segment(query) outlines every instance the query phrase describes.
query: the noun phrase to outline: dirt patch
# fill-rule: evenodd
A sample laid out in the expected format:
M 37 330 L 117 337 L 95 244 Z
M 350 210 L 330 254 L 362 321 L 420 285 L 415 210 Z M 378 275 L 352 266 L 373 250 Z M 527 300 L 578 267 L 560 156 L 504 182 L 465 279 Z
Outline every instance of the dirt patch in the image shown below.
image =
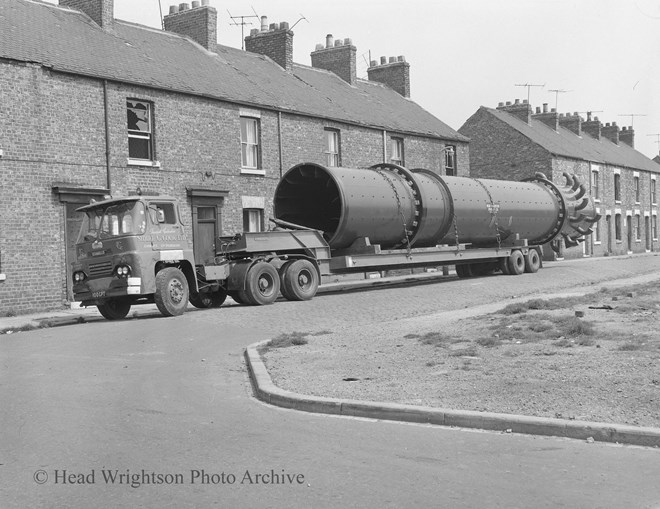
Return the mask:
M 270 348 L 262 354 L 276 386 L 298 393 L 349 399 L 390 402 L 438 407 L 660 427 L 660 288 L 657 281 L 642 285 L 608 288 L 586 295 L 556 299 L 533 299 L 504 307 L 496 313 L 457 320 L 421 320 L 416 327 L 406 320 L 338 331 L 312 331 L 295 333 L 307 341 L 285 348 Z

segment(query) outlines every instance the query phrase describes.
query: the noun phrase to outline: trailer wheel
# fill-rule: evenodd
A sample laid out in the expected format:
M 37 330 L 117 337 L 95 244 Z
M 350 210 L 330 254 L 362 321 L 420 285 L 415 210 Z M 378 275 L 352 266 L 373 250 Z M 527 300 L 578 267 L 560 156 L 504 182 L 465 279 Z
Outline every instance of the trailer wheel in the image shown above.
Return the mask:
M 317 270 L 311 262 L 307 260 L 294 260 L 284 265 L 281 271 L 281 293 L 287 300 L 298 301 L 309 300 L 313 298 L 317 291 L 319 284 L 319 278 Z
M 524 256 L 525 266 L 525 272 L 530 273 L 535 273 L 539 270 L 541 263 L 540 257 L 536 249 L 530 249 L 527 255 Z
M 499 267 L 500 269 L 504 275 L 510 275 L 509 264 L 508 266 L 509 260 L 508 256 L 505 258 L 500 258 L 498 264 L 499 262 Z
M 103 317 L 109 320 L 116 320 L 125 318 L 129 313 L 131 306 L 130 299 L 114 298 L 112 299 L 107 299 L 103 304 L 99 304 L 96 306 Z
M 456 272 L 459 278 L 466 278 L 473 277 L 473 273 L 470 264 L 458 264 L 454 267 L 456 268 Z
M 518 275 L 522 274 L 525 270 L 525 262 L 524 257 L 521 251 L 516 250 L 511 253 L 508 259 L 508 265 L 509 271 L 511 275 Z
M 188 284 L 186 278 L 179 269 L 172 267 L 167 267 L 157 273 L 155 282 L 156 290 L 154 297 L 155 302 L 160 312 L 165 316 L 177 316 L 184 313 L 189 300 L 189 293 Z
M 273 303 L 277 299 L 280 289 L 280 281 L 278 273 L 274 266 L 266 262 L 258 262 L 249 269 L 245 281 L 245 289 L 239 290 L 238 294 L 240 299 L 245 301 L 245 303 L 255 305 L 265 305 Z
M 224 288 L 220 288 L 217 292 L 205 292 L 201 293 L 195 292 L 190 293 L 189 301 L 192 305 L 200 309 L 205 309 L 215 307 L 220 307 L 225 301 L 227 296 L 227 292 Z

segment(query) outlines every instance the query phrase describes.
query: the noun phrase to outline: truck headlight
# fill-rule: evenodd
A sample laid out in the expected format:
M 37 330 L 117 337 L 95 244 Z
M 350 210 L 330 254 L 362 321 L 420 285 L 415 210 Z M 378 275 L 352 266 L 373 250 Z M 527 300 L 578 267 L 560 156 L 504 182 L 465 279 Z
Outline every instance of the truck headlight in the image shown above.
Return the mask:
M 86 278 L 86 274 L 82 271 L 76 271 L 73 275 L 73 279 L 74 283 L 79 283 L 85 280 Z
M 125 278 L 129 277 L 131 273 L 131 269 L 129 265 L 119 265 L 115 268 L 115 272 L 117 276 L 121 278 Z

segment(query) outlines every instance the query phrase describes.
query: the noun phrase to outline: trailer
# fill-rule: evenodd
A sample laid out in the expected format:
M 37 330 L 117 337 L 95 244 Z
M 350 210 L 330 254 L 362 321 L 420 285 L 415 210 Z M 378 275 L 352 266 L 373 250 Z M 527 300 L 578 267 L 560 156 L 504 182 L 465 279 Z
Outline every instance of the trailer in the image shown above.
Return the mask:
M 566 174 L 566 185 L 557 186 L 541 174 L 522 182 L 440 176 L 427 170 L 382 163 L 368 168 L 327 167 L 311 162 L 293 166 L 283 177 L 275 190 L 273 228 L 265 232 L 245 232 L 218 238 L 216 255 L 212 264 L 196 265 L 191 242 L 180 219 L 179 206 L 175 198 L 160 196 L 130 196 L 93 203 L 79 209 L 85 216 L 76 248 L 77 258 L 73 265 L 73 298 L 85 306 L 96 305 L 103 316 L 112 320 L 126 317 L 132 305 L 154 302 L 164 316 L 181 315 L 189 303 L 199 308 L 220 307 L 228 295 L 243 305 L 264 305 L 272 303 L 281 295 L 288 300 L 308 300 L 314 297 L 324 276 L 425 267 L 455 266 L 458 277 L 465 278 L 500 272 L 509 275 L 537 272 L 541 265 L 541 246 L 561 238 L 569 246 L 579 243 L 598 219 L 593 203 L 576 177 Z

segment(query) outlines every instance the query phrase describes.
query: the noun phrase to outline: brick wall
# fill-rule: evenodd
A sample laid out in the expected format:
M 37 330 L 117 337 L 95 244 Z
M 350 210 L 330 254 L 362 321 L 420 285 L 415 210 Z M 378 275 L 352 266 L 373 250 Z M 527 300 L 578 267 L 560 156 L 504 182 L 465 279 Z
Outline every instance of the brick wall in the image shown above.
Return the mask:
M 6 274 L 6 281 L 0 281 L 0 316 L 61 307 L 67 300 L 65 206 L 53 189 L 54 184 L 103 190 L 108 184 L 106 170 L 103 84 L 97 80 L 52 72 L 38 66 L 6 62 L 0 62 L 0 147 L 4 152 L 0 165 L 2 180 L 0 203 L 0 273 Z M 272 214 L 272 197 L 281 173 L 297 163 L 314 162 L 325 164 L 324 127 L 337 128 L 341 134 L 342 165 L 353 167 L 369 166 L 383 160 L 383 131 L 295 115 L 257 109 L 260 117 L 263 176 L 242 174 L 240 156 L 240 107 L 235 104 L 115 83 L 107 83 L 107 93 L 112 194 L 117 196 L 133 194 L 139 186 L 143 191 L 172 195 L 182 202 L 181 210 L 188 234 L 192 236 L 191 204 L 186 187 L 229 191 L 220 214 L 222 234 L 231 234 L 243 229 L 241 196 L 259 196 L 266 200 L 265 216 Z M 128 165 L 127 98 L 152 102 L 154 111 L 155 155 L 160 167 Z M 443 141 L 405 135 L 407 166 L 441 169 Z M 465 171 L 468 158 L 466 144 L 457 144 L 459 171 Z M 283 155 L 280 167 L 280 124 Z

